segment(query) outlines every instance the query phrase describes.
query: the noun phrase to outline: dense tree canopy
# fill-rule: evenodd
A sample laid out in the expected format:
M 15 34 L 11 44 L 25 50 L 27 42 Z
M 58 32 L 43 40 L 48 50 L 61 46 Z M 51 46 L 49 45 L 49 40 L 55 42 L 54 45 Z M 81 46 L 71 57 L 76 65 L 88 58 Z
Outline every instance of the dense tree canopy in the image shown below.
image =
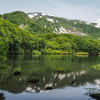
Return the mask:
M 0 38 L 2 42 L 6 43 L 6 46 L 3 47 L 7 47 L 6 52 L 9 53 L 31 53 L 34 51 L 32 50 L 37 50 L 43 53 L 46 53 L 47 51 L 48 50 L 55 50 L 73 53 L 74 52 L 82 52 L 95 53 L 99 53 L 100 51 L 100 41 L 93 40 L 89 39 L 84 39 L 81 37 L 69 34 L 57 34 L 53 33 L 47 29 L 44 28 L 39 26 L 35 23 L 31 22 L 26 28 L 26 30 L 23 30 L 21 29 L 17 26 L 4 19 L 0 19 Z M 46 49 L 46 52 L 45 51 Z

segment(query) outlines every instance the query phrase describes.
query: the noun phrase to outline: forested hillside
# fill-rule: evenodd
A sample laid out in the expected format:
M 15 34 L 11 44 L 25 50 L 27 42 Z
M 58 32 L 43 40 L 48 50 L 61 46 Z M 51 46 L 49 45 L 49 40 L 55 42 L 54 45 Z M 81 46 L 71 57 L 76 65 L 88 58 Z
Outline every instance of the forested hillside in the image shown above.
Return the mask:
M 48 16 L 41 16 L 43 17 L 39 16 L 34 16 L 32 19 L 33 21 L 37 23 L 37 24 L 47 28 L 54 32 L 55 33 L 65 33 L 72 34 L 80 36 L 84 36 L 88 37 L 92 39 L 98 39 L 100 36 L 100 28 L 95 27 L 96 24 L 92 23 L 84 22 L 86 21 L 75 20 L 71 20 L 63 18 Z
M 27 30 L 33 34 L 41 34 L 52 33 L 52 31 L 50 31 L 50 30 L 39 25 L 35 23 L 33 22 L 35 21 L 33 21 L 29 18 L 27 14 L 21 11 L 17 11 L 10 13 L 6 13 L 0 16 L 2 17 L 2 18 L 7 20 L 13 24 L 18 25 L 21 29 L 26 30 Z
M 2 41 L 6 41 L 8 44 L 8 53 L 25 53 L 23 52 L 27 53 L 32 52 L 33 49 L 38 49 L 42 48 L 43 45 L 38 44 L 41 43 L 39 42 L 44 43 L 43 41 L 45 41 L 45 39 L 42 39 L 38 38 L 30 33 L 30 32 L 23 30 L 22 31 L 19 27 L 15 26 L 8 21 L 3 19 L 0 19 L 0 37 Z
M 50 29 L 46 28 L 45 28 L 33 22 L 32 22 L 27 26 L 26 26 L 25 30 L 26 30 L 35 35 L 38 34 L 42 34 L 40 35 L 50 33 L 52 34 L 53 33 Z
M 100 50 L 100 42 L 95 40 L 88 39 L 84 39 L 81 37 L 73 35 L 67 34 L 56 34 L 54 33 L 50 34 L 50 33 L 42 35 L 41 34 L 39 35 L 34 35 L 32 34 L 28 31 L 20 29 L 18 26 L 14 25 L 8 21 L 3 19 L 0 19 L 0 42 L 2 42 L 6 43 L 6 52 L 9 53 L 34 53 L 34 50 L 36 50 L 42 53 L 56 53 L 67 52 L 72 53 L 81 52 L 79 51 L 83 52 L 94 53 L 98 53 Z
M 2 15 L 3 19 L 5 19 L 9 21 L 14 24 L 19 25 L 24 24 L 25 25 L 29 23 L 30 23 L 31 19 L 29 18 L 27 14 L 21 11 L 17 11 L 10 13 L 6 13 Z

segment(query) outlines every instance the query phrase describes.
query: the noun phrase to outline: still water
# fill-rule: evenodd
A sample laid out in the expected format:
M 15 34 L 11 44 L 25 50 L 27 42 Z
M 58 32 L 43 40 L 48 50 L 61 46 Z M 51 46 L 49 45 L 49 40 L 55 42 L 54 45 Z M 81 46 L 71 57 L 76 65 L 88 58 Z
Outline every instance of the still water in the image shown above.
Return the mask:
M 100 57 L 95 57 L 81 56 L 77 56 L 57 55 L 31 55 L 25 54 L 27 55 L 7 55 L 7 59 L 5 63 L 10 66 L 10 69 L 5 73 L 0 76 L 0 93 L 4 93 L 1 98 L 3 98 L 0 100 L 96 100 L 85 94 L 89 93 L 88 92 L 87 88 L 94 88 L 99 89 L 100 79 L 100 71 L 94 69 L 90 67 L 93 65 L 95 65 L 100 63 Z M 37 83 L 30 83 L 26 81 L 31 77 L 37 77 L 39 78 L 39 82 Z M 21 71 L 21 75 L 15 76 L 13 73 L 13 72 L 15 68 L 20 68 L 22 72 Z M 64 69 L 64 73 L 58 73 L 56 69 L 60 67 L 63 67 Z M 52 90 L 46 90 L 46 87 L 52 87 Z M 70 82 L 74 79 L 75 83 Z

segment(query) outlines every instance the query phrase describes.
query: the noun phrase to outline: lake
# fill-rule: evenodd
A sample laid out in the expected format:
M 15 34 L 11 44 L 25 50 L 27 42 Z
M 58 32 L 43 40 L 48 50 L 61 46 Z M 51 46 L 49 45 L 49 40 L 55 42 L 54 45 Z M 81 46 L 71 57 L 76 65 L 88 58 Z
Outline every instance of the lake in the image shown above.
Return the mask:
M 90 57 L 86 56 L 58 55 L 34 55 L 24 54 L 20 55 L 15 54 L 17 55 L 7 55 L 7 59 L 5 63 L 10 66 L 10 69 L 5 73 L 0 76 L 0 93 L 3 93 L 0 98 L 3 98 L 1 100 L 95 100 L 88 95 L 88 92 L 93 91 L 98 91 L 95 89 L 99 89 L 100 79 L 100 71 L 95 69 L 90 66 L 98 64 L 100 63 L 100 57 Z M 31 77 L 37 77 L 39 78 L 39 82 L 35 83 L 31 83 L 26 81 Z M 21 74 L 19 75 L 14 75 L 13 72 L 15 68 L 20 68 L 21 70 Z M 57 70 L 60 67 L 64 68 L 64 72 L 62 73 L 58 73 Z M 52 87 L 52 89 L 47 89 L 47 87 Z M 94 90 L 92 89 L 95 88 Z M 89 87 L 89 91 L 88 89 Z

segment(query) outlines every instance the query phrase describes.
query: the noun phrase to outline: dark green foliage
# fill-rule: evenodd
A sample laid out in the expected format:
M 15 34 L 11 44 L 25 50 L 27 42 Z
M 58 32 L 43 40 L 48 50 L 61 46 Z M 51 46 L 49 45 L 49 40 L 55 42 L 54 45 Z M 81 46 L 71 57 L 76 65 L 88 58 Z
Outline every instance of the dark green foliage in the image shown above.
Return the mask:
M 32 77 L 28 79 L 28 82 L 36 83 L 39 82 L 39 78 L 37 77 Z
M 31 22 L 26 28 L 26 30 L 35 35 L 38 34 L 42 34 L 51 33 L 53 32 L 48 29 L 38 25 L 39 24 L 33 23 L 35 22 Z
M 0 73 L 1 71 L 1 70 L 5 70 L 9 67 L 8 66 L 4 64 L 5 59 L 6 61 L 6 56 L 5 58 L 8 48 L 7 43 L 2 41 L 0 41 Z
M 94 93 L 89 95 L 91 96 L 91 97 L 96 99 L 99 100 L 100 100 L 100 93 Z
M 0 93 L 0 100 L 6 100 L 4 96 L 4 93 Z
M 2 15 L 0 14 L 1 19 L 2 17 Z
M 44 89 L 48 90 L 52 90 L 53 88 L 49 86 Z

